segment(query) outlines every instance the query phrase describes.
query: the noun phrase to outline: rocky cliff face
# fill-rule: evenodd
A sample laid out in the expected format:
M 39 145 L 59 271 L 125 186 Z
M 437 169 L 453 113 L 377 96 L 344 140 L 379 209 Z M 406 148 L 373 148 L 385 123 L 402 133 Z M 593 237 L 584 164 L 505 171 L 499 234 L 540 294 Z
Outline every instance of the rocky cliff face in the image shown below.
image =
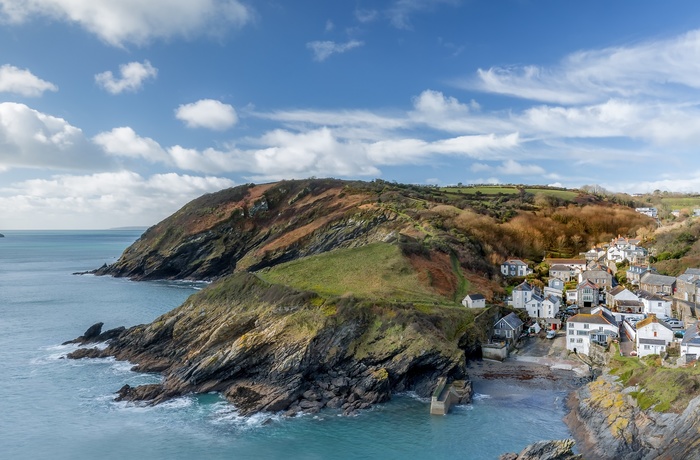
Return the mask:
M 569 400 L 571 411 L 566 419 L 586 459 L 619 459 L 623 460 L 658 459 L 700 459 L 700 397 L 695 397 L 681 414 L 655 412 L 651 410 L 640 410 L 633 399 L 625 394 L 621 385 L 612 377 L 605 375 L 572 394 Z
M 116 263 L 97 270 L 96 274 L 129 277 L 133 279 L 215 279 L 237 271 L 253 271 L 287 261 L 344 247 L 355 247 L 386 239 L 411 226 L 409 220 L 377 203 L 377 195 L 365 185 L 335 180 L 309 180 L 305 181 L 288 181 L 256 186 L 246 185 L 203 196 L 193 201 L 165 220 L 147 230 L 140 239 L 129 248 Z
M 133 327 L 114 338 L 106 349 L 80 349 L 69 357 L 110 356 L 135 363 L 138 371 L 163 373 L 163 384 L 121 388 L 119 398 L 127 400 L 144 400 L 156 403 L 168 398 L 190 393 L 220 392 L 244 414 L 262 411 L 287 411 L 290 415 L 300 411 L 317 411 L 324 407 L 339 408 L 348 413 L 389 399 L 393 392 L 410 390 L 427 397 L 439 376 L 465 378 L 465 354 L 463 348 L 474 341 L 467 336 L 465 327 L 466 309 L 437 307 L 425 314 L 410 305 L 362 301 L 352 298 L 320 299 L 316 294 L 268 284 L 249 273 L 239 273 L 220 280 L 189 299 L 180 307 L 158 318 L 152 324 Z M 99 329 L 85 335 L 99 337 Z

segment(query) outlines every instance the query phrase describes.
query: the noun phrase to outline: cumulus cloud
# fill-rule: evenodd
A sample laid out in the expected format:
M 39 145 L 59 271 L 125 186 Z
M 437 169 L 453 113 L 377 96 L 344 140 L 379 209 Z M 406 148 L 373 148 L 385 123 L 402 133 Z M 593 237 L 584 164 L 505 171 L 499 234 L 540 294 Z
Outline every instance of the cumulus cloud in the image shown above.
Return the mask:
M 225 104 L 219 101 L 210 99 L 204 99 L 193 103 L 181 105 L 175 110 L 175 114 L 176 118 L 184 122 L 189 128 L 205 128 L 213 130 L 222 131 L 228 129 L 236 124 L 239 119 L 235 110 L 231 105 Z
M 63 119 L 42 113 L 23 104 L 8 102 L 0 103 L 0 166 L 6 168 L 17 167 L 40 168 L 78 169 L 83 170 L 99 166 L 105 166 L 107 162 L 86 138 L 81 130 Z
M 361 23 L 366 24 L 374 21 L 379 17 L 379 12 L 375 9 L 363 9 L 359 8 L 355 10 L 355 18 Z
M 307 48 L 313 51 L 314 56 L 314 60 L 321 62 L 324 61 L 334 54 L 341 54 L 363 45 L 363 42 L 356 40 L 351 40 L 344 43 L 338 43 L 331 41 L 313 41 L 306 44 Z
M 169 157 L 165 151 L 157 142 L 150 138 L 138 136 L 132 128 L 128 127 L 119 127 L 107 132 L 100 133 L 93 138 L 93 142 L 102 148 L 104 152 L 110 155 L 115 156 L 134 158 L 142 158 L 150 162 L 169 162 Z
M 8 64 L 0 66 L 0 92 L 4 92 L 18 94 L 22 96 L 33 97 L 41 96 L 46 91 L 58 91 L 58 87 L 52 83 L 46 81 L 39 78 L 26 69 L 20 69 L 11 65 Z
M 119 171 L 82 175 L 58 175 L 45 179 L 35 179 L 15 183 L 0 189 L 0 207 L 3 211 L 4 222 L 11 222 L 14 228 L 95 228 L 97 222 L 100 228 L 106 228 L 130 225 L 153 225 L 174 212 L 187 202 L 203 194 L 234 186 L 233 180 L 209 176 L 202 177 L 169 173 L 144 177 L 131 171 Z M 42 216 L 38 222 L 36 216 Z
M 166 39 L 174 37 L 189 37 L 203 35 L 220 34 L 231 28 L 240 28 L 252 20 L 253 12 L 239 0 L 122 0 L 118 1 L 100 0 L 0 0 L 0 18 L 6 22 L 18 24 L 40 16 L 79 25 L 108 44 L 122 47 L 127 44 L 143 45 L 154 39 Z
M 133 62 L 121 65 L 119 69 L 120 74 L 120 78 L 115 78 L 114 74 L 110 71 L 106 71 L 95 75 L 95 79 L 96 83 L 111 94 L 119 94 L 126 91 L 131 92 L 135 92 L 141 89 L 146 80 L 156 78 L 158 71 L 147 59 L 143 63 Z

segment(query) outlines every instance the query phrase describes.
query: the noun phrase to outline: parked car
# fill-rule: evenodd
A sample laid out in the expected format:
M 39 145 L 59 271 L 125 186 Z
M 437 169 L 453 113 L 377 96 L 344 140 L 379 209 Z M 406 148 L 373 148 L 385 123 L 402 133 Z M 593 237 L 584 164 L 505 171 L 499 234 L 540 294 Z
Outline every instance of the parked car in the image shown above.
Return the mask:
M 677 319 L 672 319 L 666 322 L 668 325 L 675 329 L 683 329 L 684 327 L 684 323 L 681 321 Z
M 548 339 L 554 339 L 556 336 L 556 332 L 555 330 L 551 330 L 547 332 L 546 337 Z

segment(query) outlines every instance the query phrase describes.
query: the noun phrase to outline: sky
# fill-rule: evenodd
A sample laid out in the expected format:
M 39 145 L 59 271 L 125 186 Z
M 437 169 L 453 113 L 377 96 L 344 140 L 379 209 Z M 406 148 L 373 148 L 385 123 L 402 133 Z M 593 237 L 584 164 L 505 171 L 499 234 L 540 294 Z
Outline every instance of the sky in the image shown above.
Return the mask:
M 660 190 L 700 193 L 700 2 L 635 0 L 569 2 L 557 0 L 123 0 L 0 0 L 0 229 L 92 229 L 154 225 L 199 195 L 238 185 L 298 178 L 327 177 L 438 185 L 482 183 L 546 184 L 573 188 L 596 183 L 611 191 L 638 193 Z

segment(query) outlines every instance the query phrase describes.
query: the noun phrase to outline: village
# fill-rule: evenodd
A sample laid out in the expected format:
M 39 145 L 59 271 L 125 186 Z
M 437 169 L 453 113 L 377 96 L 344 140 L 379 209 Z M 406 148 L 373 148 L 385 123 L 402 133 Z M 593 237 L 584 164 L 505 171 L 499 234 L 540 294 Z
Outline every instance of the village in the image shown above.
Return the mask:
M 650 264 L 649 251 L 639 239 L 619 236 L 606 243 L 597 245 L 576 258 L 545 258 L 539 269 L 546 267 L 546 276 L 536 276 L 531 265 L 520 259 L 512 258 L 504 261 L 500 267 L 505 282 L 509 284 L 509 294 L 504 303 L 521 314 L 513 312 L 495 318 L 489 343 L 482 344 L 483 358 L 502 361 L 515 353 L 534 337 L 551 343 L 564 341 L 567 357 L 591 366 L 616 343 L 621 355 L 641 357 L 658 354 L 668 365 L 679 366 L 695 361 L 700 354 L 700 337 L 696 323 L 698 293 L 700 285 L 700 268 L 689 268 L 682 274 L 676 277 L 659 274 Z M 461 303 L 468 308 L 485 308 L 486 300 L 482 294 L 468 294 Z M 638 212 L 655 217 L 655 208 L 637 208 Z

